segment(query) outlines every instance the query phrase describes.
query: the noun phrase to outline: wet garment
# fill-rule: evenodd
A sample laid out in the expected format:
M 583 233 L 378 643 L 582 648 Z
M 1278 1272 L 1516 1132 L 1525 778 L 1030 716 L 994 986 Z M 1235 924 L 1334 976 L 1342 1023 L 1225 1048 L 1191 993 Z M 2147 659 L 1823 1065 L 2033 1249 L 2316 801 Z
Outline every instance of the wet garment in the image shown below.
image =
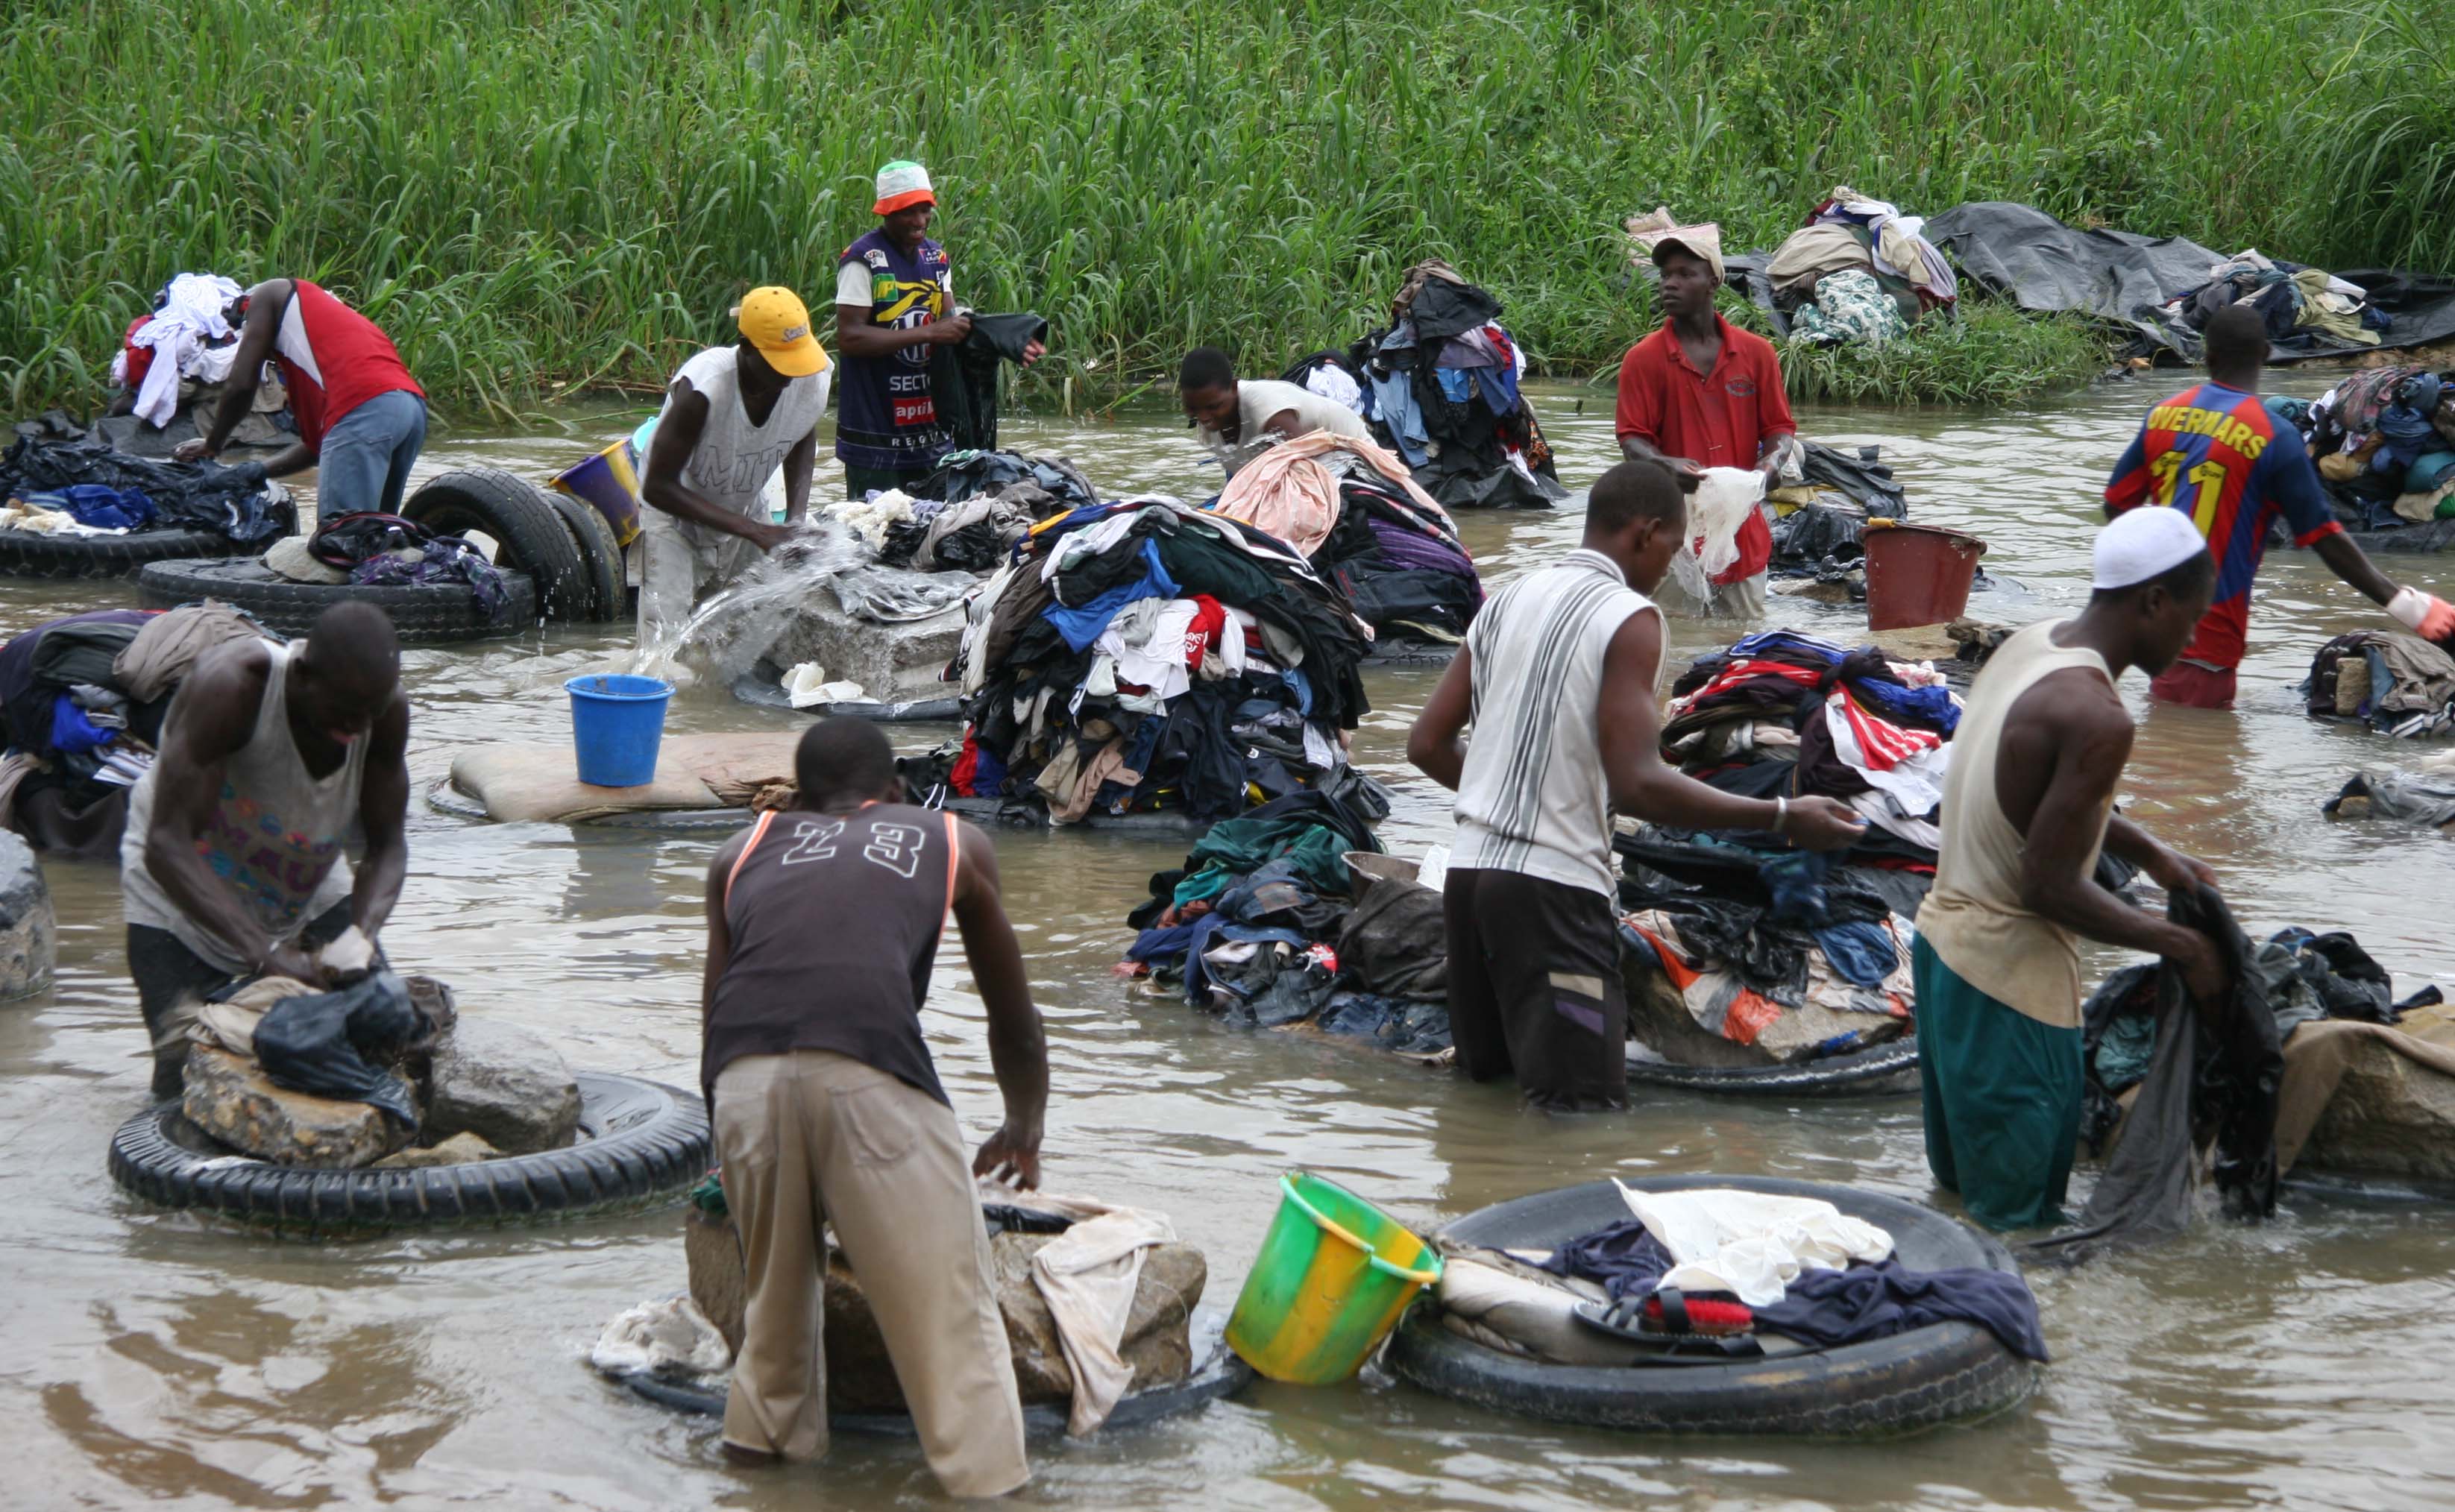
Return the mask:
M 1998 799 L 1998 749 L 2002 732 L 2019 699 L 2045 676 L 2076 668 L 2112 682 L 2101 655 L 2086 647 L 2062 647 L 2052 638 L 2064 620 L 2033 624 L 2008 639 L 1975 678 L 1954 742 L 1938 822 L 1944 842 L 1938 860 L 1936 884 L 1918 917 L 1920 938 L 1974 991 L 2051 1027 L 2078 1030 L 2082 992 L 2077 938 L 2069 930 L 2031 911 L 2022 900 L 2020 877 L 2025 839 L 2005 816 Z M 2113 806 L 2109 792 L 2103 812 L 2095 816 L 2088 863 L 2094 866 Z
M 241 973 L 203 959 L 167 930 L 132 922 L 126 928 L 126 959 L 154 1058 L 151 1095 L 157 1101 L 178 1097 L 183 1089 L 185 1068 L 201 1003 L 223 995 L 239 983 Z M 299 936 L 300 944 L 313 954 L 352 927 L 351 908 L 346 898 L 309 923 Z
M 2219 565 L 2215 599 L 2182 655 L 2214 670 L 2237 668 L 2244 653 L 2251 588 L 2274 521 L 2283 518 L 2296 546 L 2306 547 L 2343 528 L 2328 506 L 2308 453 L 2296 432 L 2280 424 L 2257 395 L 2211 382 L 2183 391 L 2152 410 L 2118 464 L 2103 493 L 2107 508 L 2117 513 L 2145 504 L 2181 508 L 2207 540 Z
M 971 312 L 972 327 L 960 343 L 933 348 L 930 393 L 941 413 L 947 442 L 956 451 L 993 451 L 997 448 L 1000 372 L 1003 363 L 1022 363 L 1030 343 L 1045 342 L 1049 326 L 1045 318 L 1028 312 L 993 314 Z
M 873 359 L 845 353 L 835 455 L 844 464 L 905 474 L 927 473 L 955 446 L 936 395 L 940 373 L 933 346 L 919 343 Z M 872 325 L 890 330 L 912 330 L 945 316 L 952 307 L 951 263 L 942 245 L 923 237 L 909 255 L 881 227 L 855 240 L 839 257 L 837 306 L 865 307 Z
M 291 533 L 295 525 L 294 505 L 267 487 L 267 474 L 260 461 L 227 466 L 213 461 L 187 463 L 123 454 L 99 441 L 45 439 L 22 434 L 0 459 L 0 499 L 87 483 L 142 493 L 153 508 L 154 525 L 215 531 L 241 544 L 262 543 Z
M 342 844 L 359 815 L 368 740 L 351 741 L 338 766 L 320 776 L 309 772 L 291 733 L 288 699 L 290 648 L 267 641 L 268 671 L 250 741 L 225 761 L 223 788 L 194 842 L 197 853 L 235 896 L 255 925 L 276 944 L 292 941 L 314 919 L 351 896 L 353 877 Z M 147 861 L 159 768 L 142 777 L 132 795 L 120 862 L 127 921 L 168 931 L 196 956 L 226 971 L 240 972 L 254 964 L 243 950 L 186 915 L 151 873 Z
M 1624 1106 L 1628 1014 L 1615 921 L 1609 898 L 1588 889 L 1518 873 L 1463 866 L 1453 857 L 1444 887 L 1451 1025 L 1461 1071 L 1478 1082 L 1514 1076 L 1530 1101 L 1560 1110 Z
M 957 874 L 960 841 L 953 815 L 899 804 L 873 804 L 841 815 L 797 810 L 761 815 L 726 881 L 721 898 L 732 949 L 712 992 L 704 1033 L 700 1082 L 710 1097 L 725 1066 L 737 1058 L 818 1050 L 852 1058 L 945 1102 L 919 1021 Z M 817 980 L 829 984 L 822 995 L 810 992 Z
M 280 318 L 274 353 L 301 440 L 311 453 L 320 453 L 329 435 L 355 409 L 380 395 L 400 391 L 417 398 L 422 418 L 424 395 L 388 336 L 371 321 L 311 281 L 294 278 L 292 294 Z
M 1611 861 L 1610 795 L 1596 730 L 1605 657 L 1611 641 L 1630 616 L 1654 610 L 1648 598 L 1628 586 L 1617 565 L 1599 553 L 1579 549 L 1550 568 L 1520 577 L 1491 597 L 1468 633 L 1472 686 L 1471 729 L 1454 809 L 1457 825 L 1454 866 L 1512 872 L 1609 896 L 1616 880 Z
M 1914 946 L 1924 1139 L 1929 1167 L 1940 1187 L 1959 1194 L 1971 1217 L 1992 1230 L 2047 1227 L 2059 1222 L 2080 1131 L 2084 1087 L 2080 1029 L 2050 1024 L 1992 998 L 1963 978 L 1940 958 L 1923 931 Z
M 202 654 L 227 641 L 264 637 L 264 632 L 251 617 L 226 605 L 211 601 L 177 608 L 151 618 L 113 660 L 114 683 L 137 703 L 148 703 L 168 694 L 183 681 Z

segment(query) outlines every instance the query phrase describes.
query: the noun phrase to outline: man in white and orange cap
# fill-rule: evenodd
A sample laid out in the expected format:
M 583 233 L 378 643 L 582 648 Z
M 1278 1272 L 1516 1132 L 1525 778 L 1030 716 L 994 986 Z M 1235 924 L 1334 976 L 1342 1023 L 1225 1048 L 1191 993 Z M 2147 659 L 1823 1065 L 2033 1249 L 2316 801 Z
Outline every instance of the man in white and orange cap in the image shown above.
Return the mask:
M 735 311 L 739 340 L 700 352 L 684 364 L 672 380 L 650 444 L 642 484 L 639 644 L 655 645 L 659 631 L 680 626 L 702 596 L 740 576 L 759 556 L 784 541 L 806 514 L 820 420 L 825 408 L 832 364 L 813 333 L 806 306 L 791 290 L 770 285 L 752 290 Z M 761 503 L 762 486 L 781 469 L 788 524 L 774 524 Z
M 934 190 L 923 166 L 899 159 L 883 166 L 877 174 L 874 211 L 882 224 L 849 245 L 840 256 L 836 304 L 837 337 L 844 370 L 835 453 L 845 470 L 847 497 L 860 500 L 871 491 L 906 487 L 933 469 L 953 444 L 934 389 L 931 347 L 960 344 L 971 331 L 970 313 L 953 304 L 950 260 L 943 247 L 926 235 L 936 211 Z M 1024 353 L 1026 364 L 1042 355 L 1042 344 L 1034 340 Z

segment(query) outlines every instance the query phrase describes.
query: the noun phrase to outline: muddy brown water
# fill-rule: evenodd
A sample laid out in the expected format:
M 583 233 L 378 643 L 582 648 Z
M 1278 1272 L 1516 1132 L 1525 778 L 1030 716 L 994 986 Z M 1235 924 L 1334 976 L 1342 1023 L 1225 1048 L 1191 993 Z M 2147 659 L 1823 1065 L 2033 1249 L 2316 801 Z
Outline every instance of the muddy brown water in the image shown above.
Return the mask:
M 147 1072 L 111 871 L 51 865 L 61 930 L 57 986 L 0 1012 L 0 1504 L 16 1507 L 502 1506 L 589 1509 L 926 1503 L 937 1494 L 915 1447 L 843 1440 L 821 1466 L 743 1473 L 718 1458 L 710 1428 L 615 1392 L 581 1359 L 609 1317 L 683 1284 L 679 1215 L 340 1243 L 271 1242 L 146 1208 L 114 1189 L 104 1169 L 111 1131 L 142 1102 Z M 1038 1449 L 1026 1503 L 1134 1507 L 1808 1507 L 2440 1506 L 2455 1497 L 2455 1411 L 2437 1388 L 2455 1345 L 2455 1238 L 2445 1209 L 2297 1198 L 2262 1228 L 2210 1222 L 2157 1251 L 2033 1279 L 2057 1361 L 2031 1403 L 1997 1420 L 1878 1443 L 1642 1440 L 1491 1416 L 1381 1379 L 1322 1391 L 1261 1385 L 1189 1421 Z M 1051 1042 L 1047 1183 L 1165 1211 L 1212 1260 L 1211 1303 L 1231 1302 L 1290 1167 L 1324 1171 L 1425 1228 L 1499 1200 L 1609 1173 L 1769 1173 L 1932 1199 L 1914 1099 L 1783 1107 L 1656 1093 L 1624 1116 L 1558 1120 L 1521 1113 L 1509 1090 L 1468 1085 L 1335 1041 L 1223 1028 L 1175 1001 L 1132 995 L 1108 971 L 1127 937 L 1120 920 L 1185 841 L 1077 834 L 1000 837 L 1002 866 Z M 2430 836 L 2327 823 L 2318 805 L 2351 768 L 2405 753 L 2302 716 L 2293 690 L 2321 639 L 2380 619 L 2307 556 L 2279 555 L 2263 571 L 2240 711 L 2148 714 L 2124 792 L 2144 823 L 2215 864 L 2254 933 L 2292 923 L 2354 930 L 2406 989 L 2455 974 L 2446 934 L 2455 851 Z M 512 1018 L 554 1040 L 573 1063 L 696 1084 L 700 883 L 714 837 L 465 823 L 413 803 L 411 880 L 385 940 L 396 958 L 456 982 L 467 1011 Z M 1811 435 L 1885 445 L 1921 518 L 1976 531 L 2002 585 L 1972 605 L 1996 619 L 2039 618 L 2081 598 L 2097 488 L 2160 384 L 2120 384 L 2004 413 L 1804 412 Z M 628 636 L 560 629 L 406 657 L 418 793 L 468 744 L 565 736 L 562 678 L 627 648 Z M 1010 419 L 1009 445 L 1071 454 L 1105 491 L 1213 492 L 1181 421 L 1155 412 L 1105 420 Z M 1403 762 L 1403 735 L 1433 675 L 1376 670 L 1358 758 L 1397 794 L 1386 839 L 1405 855 L 1446 837 L 1447 803 Z M 634 424 L 640 411 L 565 412 L 515 436 L 438 427 L 421 471 L 486 461 L 542 476 Z M 928 1038 L 969 1135 L 985 1135 L 998 1115 L 976 997 L 951 951 L 931 996 Z M 1555 387 L 1535 392 L 1572 482 L 1588 481 L 1613 456 L 1608 390 Z M 1471 516 L 1463 529 L 1494 581 L 1572 545 L 1575 514 Z M 0 630 L 132 599 L 124 585 L 0 582 Z M 683 730 L 777 729 L 784 718 L 695 689 L 673 711 Z M 1850 613 L 1776 600 L 1775 622 L 1849 637 L 1864 626 Z M 1674 656 L 1728 638 L 1679 623 Z M 2455 569 L 2429 560 L 2415 576 L 2455 592 Z M 898 741 L 915 749 L 946 732 L 912 727 Z

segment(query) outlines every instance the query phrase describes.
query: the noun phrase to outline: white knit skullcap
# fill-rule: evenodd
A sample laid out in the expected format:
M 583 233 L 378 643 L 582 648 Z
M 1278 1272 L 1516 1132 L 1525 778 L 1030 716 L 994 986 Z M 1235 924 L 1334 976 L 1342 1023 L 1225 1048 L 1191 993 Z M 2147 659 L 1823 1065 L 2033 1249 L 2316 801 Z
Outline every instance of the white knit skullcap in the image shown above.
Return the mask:
M 2101 530 L 2095 540 L 2093 589 L 2117 590 L 2146 582 L 2207 552 L 2207 543 L 2185 513 L 2173 507 L 2142 506 L 2122 513 Z

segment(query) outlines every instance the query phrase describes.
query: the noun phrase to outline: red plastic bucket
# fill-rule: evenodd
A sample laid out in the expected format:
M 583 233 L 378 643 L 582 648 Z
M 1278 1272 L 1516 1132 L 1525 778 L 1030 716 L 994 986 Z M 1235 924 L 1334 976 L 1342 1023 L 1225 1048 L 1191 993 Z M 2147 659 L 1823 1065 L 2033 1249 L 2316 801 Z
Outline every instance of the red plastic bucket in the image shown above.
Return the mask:
M 1979 559 L 1988 548 L 1981 539 L 1932 526 L 1869 520 L 1863 538 L 1869 627 L 1873 632 L 1938 624 L 1963 615 Z

